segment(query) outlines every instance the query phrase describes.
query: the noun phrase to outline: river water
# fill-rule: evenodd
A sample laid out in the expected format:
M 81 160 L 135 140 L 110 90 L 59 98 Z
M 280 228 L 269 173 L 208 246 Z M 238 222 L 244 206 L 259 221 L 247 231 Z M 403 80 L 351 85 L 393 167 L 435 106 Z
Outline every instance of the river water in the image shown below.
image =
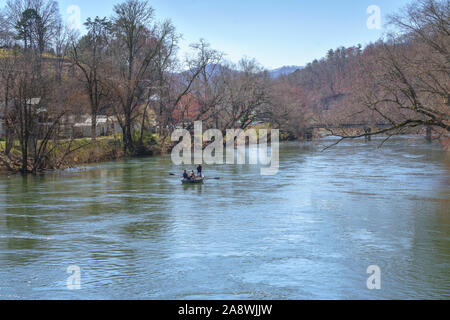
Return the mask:
M 331 141 L 280 144 L 280 173 L 273 177 L 262 177 L 258 167 L 248 165 L 230 166 L 204 166 L 205 176 L 221 178 L 207 180 L 204 185 L 183 186 L 178 176 L 171 176 L 169 172 L 180 173 L 182 168 L 172 165 L 170 157 L 145 158 L 92 165 L 80 169 L 35 176 L 0 177 L 0 299 L 422 299 L 450 299 L 450 155 L 440 150 L 439 144 L 426 144 L 422 137 L 401 137 L 390 141 L 378 149 L 381 140 L 345 142 L 322 153 L 322 147 Z M 367 267 L 377 265 L 381 272 L 381 290 L 368 290 L 366 283 L 368 278 Z M 70 290 L 68 286 L 68 266 L 80 267 L 80 290 Z

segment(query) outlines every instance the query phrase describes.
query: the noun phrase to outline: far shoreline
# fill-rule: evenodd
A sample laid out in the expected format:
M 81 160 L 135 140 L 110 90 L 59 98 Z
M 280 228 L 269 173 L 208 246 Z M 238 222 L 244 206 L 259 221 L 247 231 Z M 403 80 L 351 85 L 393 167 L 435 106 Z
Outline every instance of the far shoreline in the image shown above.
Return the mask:
M 157 151 L 157 148 L 153 148 L 150 153 L 130 156 L 121 154 L 116 149 L 117 153 L 114 157 L 109 154 L 103 154 L 91 161 L 72 162 L 68 165 L 60 168 L 47 169 L 37 172 L 31 175 L 37 175 L 60 172 L 65 172 L 69 170 L 75 170 L 84 166 L 90 166 L 98 164 L 143 158 L 149 158 L 168 155 L 170 154 Z M 280 141 L 280 143 L 287 143 L 291 142 L 308 143 L 332 141 L 338 140 L 342 137 L 337 136 L 333 136 L 326 136 L 315 138 L 311 140 L 299 139 L 289 139 Z M 450 152 L 450 137 L 445 136 L 443 137 L 434 137 L 430 143 L 437 142 L 441 145 L 442 152 Z M 0 177 L 22 175 L 23 177 L 32 173 L 23 173 L 19 171 L 10 171 L 5 165 L 0 165 Z M 416 140 L 423 136 L 423 141 L 426 142 L 426 138 L 421 134 L 402 134 L 393 136 L 390 138 L 403 137 L 414 137 Z M 385 139 L 389 135 L 378 135 L 372 137 L 374 141 Z M 358 140 L 366 141 L 364 137 L 360 138 L 349 138 L 345 140 L 359 141 Z M 75 155 L 74 159 L 78 159 Z

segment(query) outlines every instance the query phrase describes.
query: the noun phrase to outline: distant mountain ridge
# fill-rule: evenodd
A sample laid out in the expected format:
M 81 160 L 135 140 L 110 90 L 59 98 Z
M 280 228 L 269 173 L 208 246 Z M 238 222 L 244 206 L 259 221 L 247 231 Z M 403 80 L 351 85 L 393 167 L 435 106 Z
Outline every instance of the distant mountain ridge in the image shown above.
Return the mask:
M 300 70 L 304 68 L 303 66 L 284 66 L 279 68 L 268 71 L 272 78 L 279 78 L 277 77 L 288 75 L 298 70 Z
M 304 68 L 303 66 L 298 66 L 292 65 L 294 66 L 284 66 L 276 69 L 268 70 L 267 71 L 268 73 L 272 79 L 276 79 L 282 76 L 285 76 L 293 73 Z M 208 64 L 206 67 L 206 73 L 210 76 L 216 75 L 223 71 L 240 72 L 236 69 L 230 68 L 230 67 L 226 65 L 216 64 Z M 182 71 L 181 74 L 185 72 L 187 71 Z

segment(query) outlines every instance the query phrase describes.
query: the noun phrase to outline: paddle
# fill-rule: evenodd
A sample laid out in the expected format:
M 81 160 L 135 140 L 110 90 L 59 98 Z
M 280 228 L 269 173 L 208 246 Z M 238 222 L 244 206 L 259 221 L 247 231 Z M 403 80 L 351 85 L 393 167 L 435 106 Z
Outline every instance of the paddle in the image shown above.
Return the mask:
M 219 180 L 222 178 L 219 177 L 211 178 L 205 177 L 202 178 L 207 179 Z

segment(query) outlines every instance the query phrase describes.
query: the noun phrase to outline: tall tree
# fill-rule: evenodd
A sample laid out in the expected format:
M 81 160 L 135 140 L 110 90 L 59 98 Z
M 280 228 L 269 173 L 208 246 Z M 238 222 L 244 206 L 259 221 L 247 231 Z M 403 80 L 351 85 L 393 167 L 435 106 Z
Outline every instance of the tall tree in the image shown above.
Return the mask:
M 36 28 L 36 25 L 42 23 L 40 22 L 41 18 L 34 9 L 26 9 L 22 14 L 21 19 L 17 21 L 15 26 L 16 32 L 16 39 L 24 42 L 24 50 L 33 49 L 35 46 L 35 42 L 36 36 L 35 32 Z
M 36 47 L 38 53 L 42 55 L 46 49 L 50 46 L 57 27 L 61 19 L 57 2 L 53 0 L 8 0 L 5 9 L 7 19 L 12 28 L 19 27 L 18 31 L 23 33 L 20 37 L 21 40 L 27 41 L 26 47 L 32 44 Z M 26 25 L 28 21 L 29 25 Z
M 109 21 L 105 18 L 96 17 L 93 21 L 89 17 L 85 24 L 88 31 L 87 35 L 82 38 L 77 44 L 73 43 L 72 46 L 71 57 L 76 66 L 81 70 L 83 86 L 89 98 L 90 111 L 91 117 L 91 136 L 92 140 L 96 140 L 97 130 L 97 117 L 101 106 L 105 99 L 107 87 L 102 79 L 107 73 L 107 67 L 105 67 L 107 60 L 107 53 L 109 39 L 110 25 Z
M 270 91 L 271 84 L 269 74 L 253 59 L 244 58 L 238 64 L 237 68 L 239 72 L 233 72 L 230 67 L 226 81 L 226 91 L 227 97 L 226 104 L 221 113 L 223 120 L 223 130 L 230 128 L 236 128 L 245 129 L 255 121 L 258 120 L 258 116 L 264 105 L 271 102 Z
M 112 100 L 118 101 L 115 103 L 117 118 L 122 128 L 124 151 L 129 154 L 135 153 L 135 147 L 133 142 L 132 133 L 134 129 L 134 114 L 138 107 L 145 102 L 145 98 L 149 87 L 149 72 L 156 59 L 161 48 L 174 32 L 172 24 L 168 22 L 158 24 L 153 21 L 153 9 L 147 1 L 128 0 L 120 4 L 114 6 L 114 14 L 112 18 L 113 42 L 111 46 L 112 51 L 114 68 L 110 83 L 116 97 Z
M 11 31 L 10 25 L 8 22 L 6 14 L 4 9 L 0 7 L 0 47 L 11 47 L 14 39 L 13 40 L 13 35 Z

